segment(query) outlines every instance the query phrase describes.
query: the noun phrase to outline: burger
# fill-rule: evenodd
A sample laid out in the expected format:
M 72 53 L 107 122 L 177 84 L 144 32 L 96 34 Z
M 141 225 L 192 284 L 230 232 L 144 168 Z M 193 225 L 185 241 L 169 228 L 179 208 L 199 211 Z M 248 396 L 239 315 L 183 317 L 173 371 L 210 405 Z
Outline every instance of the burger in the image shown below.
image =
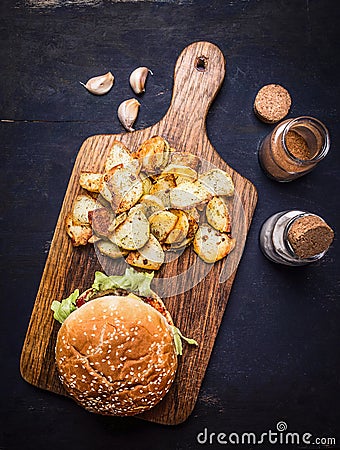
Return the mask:
M 163 302 L 150 288 L 153 274 L 138 272 L 133 269 L 127 269 L 124 276 L 107 276 L 100 272 L 96 272 L 93 286 L 81 294 L 76 289 L 66 300 L 52 302 L 53 317 L 62 324 L 58 332 L 55 351 L 56 363 L 60 379 L 67 392 L 76 402 L 89 411 L 105 415 L 126 416 L 138 414 L 148 410 L 161 401 L 169 390 L 175 378 L 178 362 L 178 355 L 182 354 L 182 338 L 191 344 L 197 345 L 196 341 L 184 337 L 174 325 L 172 319 Z

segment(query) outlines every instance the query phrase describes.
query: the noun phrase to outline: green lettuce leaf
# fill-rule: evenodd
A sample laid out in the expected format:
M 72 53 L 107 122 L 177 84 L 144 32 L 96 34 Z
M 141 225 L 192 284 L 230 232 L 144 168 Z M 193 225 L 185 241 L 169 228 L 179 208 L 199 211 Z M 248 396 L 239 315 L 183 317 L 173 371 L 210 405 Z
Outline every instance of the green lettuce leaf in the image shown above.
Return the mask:
M 51 307 L 51 308 L 54 312 L 54 317 L 58 322 L 63 323 L 68 316 L 75 310 L 77 309 L 76 302 L 76 301 L 79 296 L 79 289 L 77 289 L 67 298 L 62 300 L 61 302 L 57 301 L 53 301 Z
M 186 341 L 189 344 L 198 346 L 198 344 L 196 340 L 189 338 L 185 337 L 177 327 L 173 326 L 171 327 L 173 334 L 175 347 L 177 355 L 182 355 L 182 339 Z
M 151 289 L 151 284 L 154 274 L 152 273 L 137 272 L 132 268 L 128 268 L 123 276 L 108 276 L 101 272 L 97 271 L 95 274 L 95 278 L 92 287 L 95 291 L 99 292 L 114 288 L 121 288 L 145 297 L 151 296 L 152 298 L 155 294 Z M 54 318 L 62 324 L 70 314 L 77 309 L 76 302 L 80 294 L 78 288 L 67 298 L 62 300 L 61 302 L 57 301 L 52 302 L 51 308 L 54 312 Z M 88 296 L 83 300 L 87 302 L 91 296 Z
M 95 278 L 92 287 L 98 291 L 104 291 L 108 289 L 116 288 L 120 288 L 140 295 L 146 297 L 155 295 L 151 288 L 151 283 L 155 273 L 136 272 L 133 268 L 127 268 L 125 274 L 120 276 L 108 276 L 101 272 L 97 271 L 95 274 Z

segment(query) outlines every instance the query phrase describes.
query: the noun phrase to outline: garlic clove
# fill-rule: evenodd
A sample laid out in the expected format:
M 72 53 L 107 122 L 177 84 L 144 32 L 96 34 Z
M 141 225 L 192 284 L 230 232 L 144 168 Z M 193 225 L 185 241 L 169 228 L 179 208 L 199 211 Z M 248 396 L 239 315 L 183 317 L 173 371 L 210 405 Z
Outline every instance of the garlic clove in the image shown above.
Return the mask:
M 145 91 L 145 85 L 147 77 L 149 73 L 153 75 L 152 71 L 146 67 L 138 67 L 131 73 L 129 81 L 130 81 L 130 85 L 133 90 L 136 94 L 140 94 Z
M 119 105 L 117 114 L 120 121 L 126 130 L 130 131 L 134 131 L 133 125 L 138 115 L 140 104 L 136 99 L 132 98 L 124 101 Z
M 87 90 L 93 94 L 98 95 L 103 95 L 110 91 L 114 83 L 114 77 L 112 73 L 108 72 L 106 74 L 89 79 L 86 84 L 85 84 L 81 82 L 79 83 L 84 86 Z

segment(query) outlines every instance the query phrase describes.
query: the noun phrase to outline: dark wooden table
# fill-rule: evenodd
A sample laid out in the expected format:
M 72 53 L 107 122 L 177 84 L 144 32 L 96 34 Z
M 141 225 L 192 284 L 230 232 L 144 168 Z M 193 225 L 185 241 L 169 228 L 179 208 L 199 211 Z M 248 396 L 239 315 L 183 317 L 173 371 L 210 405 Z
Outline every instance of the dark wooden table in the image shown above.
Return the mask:
M 190 449 L 201 448 L 196 436 L 202 431 L 232 433 L 275 431 L 278 420 L 286 422 L 290 432 L 311 433 L 314 437 L 334 437 L 340 449 L 339 380 L 339 250 L 337 234 L 331 249 L 323 260 L 307 267 L 289 268 L 274 265 L 264 258 L 258 244 L 259 229 L 263 221 L 274 212 L 292 208 L 304 209 L 321 215 L 339 233 L 340 139 L 339 123 L 340 33 L 340 9 L 338 1 L 281 0 L 277 1 L 168 0 L 148 2 L 114 2 L 95 0 L 64 2 L 57 0 L 3 0 L 0 7 L 1 187 L 1 426 L 0 449 Z M 90 135 L 123 131 L 116 116 L 117 105 L 132 94 L 128 85 L 129 71 L 142 64 L 154 70 L 154 77 L 149 79 L 136 127 L 142 128 L 157 122 L 167 110 L 170 101 L 174 63 L 181 50 L 195 40 L 208 40 L 218 45 L 227 58 L 227 74 L 224 84 L 209 113 L 207 125 L 210 138 L 217 150 L 230 165 L 253 182 L 258 189 L 259 201 L 244 253 L 196 407 L 190 418 L 178 427 L 160 426 L 132 418 L 124 419 L 102 417 L 88 414 L 68 399 L 33 388 L 20 378 L 19 356 L 53 231 L 76 154 L 82 142 Z M 252 111 L 253 99 L 259 87 L 269 82 L 280 83 L 289 89 L 293 99 L 290 117 L 309 115 L 319 118 L 329 127 L 332 141 L 330 153 L 314 172 L 290 184 L 273 183 L 262 173 L 257 160 L 257 145 L 272 128 L 257 120 Z M 112 69 L 116 79 L 114 88 L 106 97 L 93 97 L 77 83 Z M 214 437 L 208 448 L 220 448 Z M 274 448 L 269 442 L 257 448 Z

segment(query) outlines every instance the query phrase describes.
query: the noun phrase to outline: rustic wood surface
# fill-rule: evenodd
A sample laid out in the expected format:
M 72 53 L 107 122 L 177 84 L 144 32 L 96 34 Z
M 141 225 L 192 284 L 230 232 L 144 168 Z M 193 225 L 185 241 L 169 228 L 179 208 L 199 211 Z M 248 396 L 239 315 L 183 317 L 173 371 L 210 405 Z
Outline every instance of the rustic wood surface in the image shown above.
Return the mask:
M 62 300 L 77 288 L 84 289 L 92 284 L 95 270 L 101 269 L 92 246 L 73 248 L 70 240 L 66 234 L 64 224 L 66 215 L 71 210 L 74 199 L 82 191 L 78 181 L 81 171 L 102 172 L 110 147 L 115 139 L 122 141 L 128 148 L 136 150 L 142 142 L 154 135 L 164 136 L 177 151 L 197 154 L 203 161 L 227 171 L 233 178 L 236 192 L 232 206 L 232 233 L 237 243 L 235 250 L 225 259 L 211 266 L 201 261 L 190 247 L 176 260 L 164 265 L 157 275 L 171 280 L 181 273 L 185 273 L 183 283 L 188 286 L 187 292 L 164 299 L 176 324 L 186 336 L 191 336 L 199 342 L 199 349 L 185 347 L 174 384 L 165 399 L 150 411 L 140 416 L 145 419 L 164 424 L 177 424 L 183 422 L 194 408 L 236 272 L 257 200 L 257 194 L 254 186 L 225 163 L 210 143 L 206 133 L 205 120 L 210 105 L 223 81 L 225 73 L 225 62 L 222 52 L 215 45 L 205 42 L 197 42 L 186 47 L 178 58 L 175 69 L 172 101 L 168 111 L 160 122 L 146 129 L 119 135 L 98 135 L 88 138 L 83 144 L 77 156 L 54 235 L 32 314 L 21 358 L 21 373 L 25 380 L 36 386 L 58 393 L 65 393 L 57 376 L 54 358 L 54 347 L 59 326 L 49 312 L 52 299 Z M 110 274 L 123 274 L 126 264 L 120 260 L 110 263 Z M 194 274 L 188 271 L 194 265 L 194 272 L 203 279 L 192 288 Z M 229 273 L 228 277 L 221 280 L 222 273 Z M 198 66 L 203 59 L 205 67 Z
M 0 335 L 1 369 L 0 398 L 0 448 L 7 450 L 94 450 L 120 449 L 127 450 L 192 450 L 221 447 L 212 436 L 213 444 L 200 445 L 196 437 L 206 428 L 209 433 L 254 432 L 259 436 L 284 419 L 290 432 L 310 432 L 314 437 L 333 436 L 340 444 L 339 375 L 340 368 L 339 349 L 340 330 L 339 239 L 340 132 L 339 123 L 340 85 L 340 9 L 338 0 L 208 0 L 143 0 L 139 1 L 99 0 L 1 0 L 0 5 L 0 123 L 1 145 L 0 183 L 0 275 L 1 297 Z M 79 148 L 88 136 L 125 132 L 117 117 L 117 108 L 121 101 L 134 95 L 127 81 L 131 71 L 141 65 L 150 67 L 155 75 L 148 79 L 146 92 L 140 98 L 141 106 L 135 129 L 144 129 L 158 122 L 165 114 L 171 102 L 174 66 L 182 49 L 197 40 L 213 42 L 222 50 L 227 62 L 225 80 L 208 113 L 207 128 L 209 139 L 222 158 L 257 187 L 259 198 L 242 257 L 194 410 L 185 422 L 172 428 L 139 419 L 98 416 L 88 413 L 67 397 L 32 386 L 21 377 L 19 366 L 20 355 L 59 213 Z M 252 107 L 258 88 L 269 83 L 280 83 L 288 89 L 293 99 L 289 118 L 309 114 L 327 124 L 331 137 L 331 151 L 314 171 L 292 183 L 282 184 L 269 180 L 258 165 L 257 146 L 273 127 L 255 118 Z M 335 230 L 335 242 L 321 261 L 306 267 L 293 268 L 275 265 L 264 257 L 258 245 L 260 226 L 272 213 L 297 207 L 321 215 Z M 109 70 L 115 74 L 115 85 L 108 95 L 98 97 L 89 94 L 79 83 Z M 297 445 L 277 446 L 269 443 L 253 447 L 295 449 Z M 223 447 L 233 449 L 238 446 L 230 444 Z

